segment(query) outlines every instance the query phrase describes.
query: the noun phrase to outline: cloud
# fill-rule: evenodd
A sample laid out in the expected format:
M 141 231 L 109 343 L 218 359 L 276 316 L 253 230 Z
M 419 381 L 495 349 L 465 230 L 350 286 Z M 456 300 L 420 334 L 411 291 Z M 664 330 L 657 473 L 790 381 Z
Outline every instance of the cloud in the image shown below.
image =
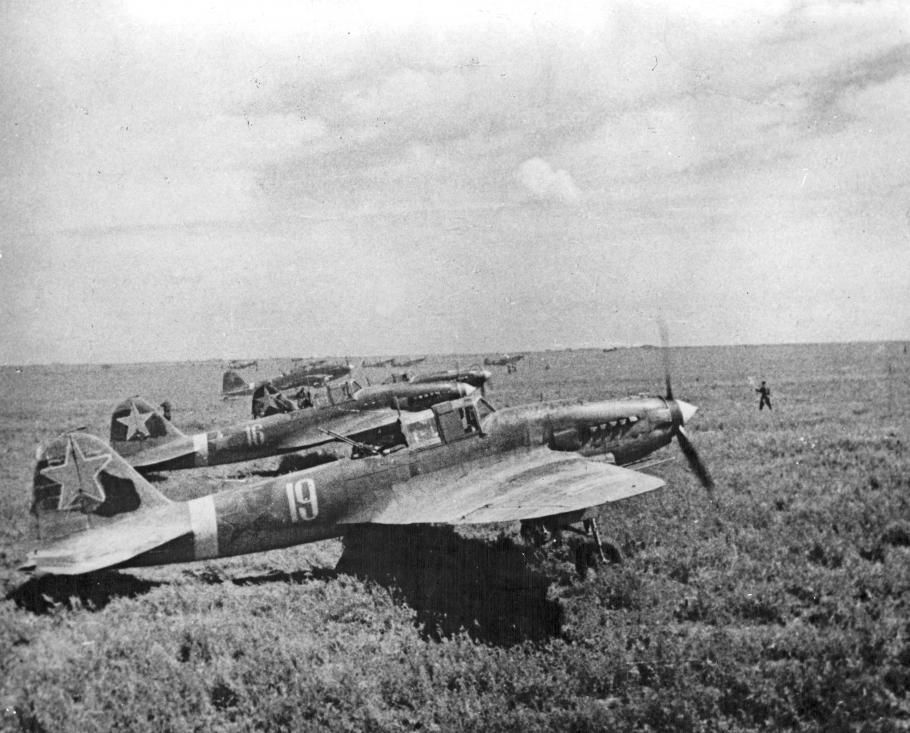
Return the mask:
M 857 59 L 853 58 L 839 66 L 818 80 L 811 95 L 807 113 L 810 128 L 820 132 L 837 132 L 844 129 L 858 117 L 844 113 L 841 103 L 844 99 L 864 90 L 886 84 L 893 79 L 907 76 L 910 71 L 910 44 L 903 43 L 886 50 Z
M 538 199 L 556 201 L 571 204 L 578 202 L 581 193 L 569 173 L 564 170 L 554 170 L 548 162 L 540 158 L 532 158 L 521 164 L 516 173 L 516 177 L 520 183 Z

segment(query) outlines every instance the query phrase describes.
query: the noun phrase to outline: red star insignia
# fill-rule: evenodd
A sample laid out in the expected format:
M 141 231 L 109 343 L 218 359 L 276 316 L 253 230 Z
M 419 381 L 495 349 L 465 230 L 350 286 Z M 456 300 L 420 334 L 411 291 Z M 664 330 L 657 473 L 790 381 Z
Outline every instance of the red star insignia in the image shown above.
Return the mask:
M 121 418 L 117 418 L 117 421 L 126 426 L 127 430 L 126 440 L 131 440 L 137 432 L 141 438 L 150 437 L 150 432 L 147 426 L 148 418 L 153 414 L 152 412 L 142 413 L 139 410 L 135 402 L 130 401 L 130 414 Z
M 106 499 L 106 495 L 97 476 L 111 460 L 111 455 L 104 454 L 88 458 L 84 455 L 78 443 L 70 436 L 63 464 L 42 469 L 41 474 L 61 485 L 58 510 L 81 509 L 83 498 L 102 504 Z

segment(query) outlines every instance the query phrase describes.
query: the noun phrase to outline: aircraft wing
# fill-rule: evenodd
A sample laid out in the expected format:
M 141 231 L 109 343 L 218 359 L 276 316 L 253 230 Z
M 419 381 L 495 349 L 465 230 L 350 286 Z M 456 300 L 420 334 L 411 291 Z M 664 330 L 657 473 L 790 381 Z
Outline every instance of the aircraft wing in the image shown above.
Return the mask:
M 279 449 L 283 451 L 300 450 L 336 440 L 325 430 L 348 437 L 352 437 L 364 432 L 395 423 L 399 418 L 398 412 L 391 409 L 371 409 L 367 410 L 353 410 L 322 421 L 315 425 L 309 426 L 305 430 L 290 434 L 281 441 Z
M 184 535 L 192 535 L 190 516 L 185 504 L 173 503 L 119 522 L 93 528 L 89 531 L 81 532 L 48 544 L 33 552 L 20 570 L 34 570 L 41 574 L 75 575 L 82 574 L 117 565 Z
M 370 523 L 387 524 L 437 523 L 442 524 L 477 524 L 532 519 L 579 511 L 628 498 L 664 486 L 664 481 L 656 477 L 601 462 L 594 462 L 572 453 L 556 452 L 541 448 L 526 453 L 468 468 L 416 477 L 394 488 L 391 500 L 383 506 L 375 508 L 369 518 L 359 518 Z

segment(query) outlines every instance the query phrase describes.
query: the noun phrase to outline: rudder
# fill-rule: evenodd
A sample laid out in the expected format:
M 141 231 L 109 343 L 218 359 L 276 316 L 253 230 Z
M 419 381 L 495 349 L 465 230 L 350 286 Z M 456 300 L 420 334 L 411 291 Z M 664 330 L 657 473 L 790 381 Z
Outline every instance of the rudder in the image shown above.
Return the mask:
M 251 390 L 252 385 L 244 380 L 240 375 L 233 371 L 227 371 L 223 373 L 222 392 L 224 394 L 236 393 Z
M 110 426 L 110 442 L 112 447 L 123 456 L 130 456 L 142 451 L 168 443 L 185 435 L 179 430 L 147 401 L 140 397 L 130 397 L 121 402 L 113 411 Z
M 38 575 L 81 575 L 103 569 L 136 562 L 144 555 L 160 548 L 169 548 L 167 556 L 175 562 L 193 558 L 193 520 L 187 503 L 170 501 L 156 490 L 108 445 L 98 438 L 86 433 L 72 432 L 60 436 L 39 450 L 33 483 L 32 512 L 37 519 L 39 544 L 18 569 Z
M 95 436 L 80 431 L 62 434 L 39 450 L 34 475 L 31 512 L 37 518 L 39 538 L 43 541 L 54 540 L 110 523 L 125 514 L 162 507 L 172 503 L 143 478 L 111 447 Z

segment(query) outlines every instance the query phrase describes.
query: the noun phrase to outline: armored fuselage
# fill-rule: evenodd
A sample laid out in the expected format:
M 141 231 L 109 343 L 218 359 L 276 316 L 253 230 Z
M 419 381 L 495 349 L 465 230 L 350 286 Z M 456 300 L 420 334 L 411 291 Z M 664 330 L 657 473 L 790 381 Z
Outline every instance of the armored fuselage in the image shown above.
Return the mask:
M 544 445 L 555 451 L 579 451 L 590 456 L 599 455 L 621 464 L 636 460 L 669 443 L 674 431 L 686 418 L 674 401 L 657 398 L 640 398 L 592 403 L 545 403 L 511 408 L 496 412 L 477 396 L 435 405 L 431 411 L 400 415 L 399 426 L 406 443 L 388 454 L 332 463 L 196 499 L 185 504 L 192 533 L 134 558 L 129 564 L 159 564 L 249 553 L 299 544 L 343 535 L 349 526 L 374 519 L 394 498 L 415 491 L 445 499 L 446 488 L 464 477 L 502 470 L 503 462 L 519 466 Z M 578 521 L 589 513 L 578 513 L 567 520 Z
M 153 445 L 140 440 L 118 442 L 117 449 L 132 466 L 142 471 L 166 471 L 241 462 L 318 447 L 337 440 L 339 435 L 356 440 L 363 440 L 380 448 L 402 442 L 396 416 L 398 411 L 414 412 L 424 410 L 437 403 L 462 397 L 473 391 L 471 386 L 460 383 L 438 382 L 423 384 L 401 383 L 360 388 L 344 400 L 337 403 L 274 414 L 193 435 L 180 435 L 176 437 L 151 438 Z

